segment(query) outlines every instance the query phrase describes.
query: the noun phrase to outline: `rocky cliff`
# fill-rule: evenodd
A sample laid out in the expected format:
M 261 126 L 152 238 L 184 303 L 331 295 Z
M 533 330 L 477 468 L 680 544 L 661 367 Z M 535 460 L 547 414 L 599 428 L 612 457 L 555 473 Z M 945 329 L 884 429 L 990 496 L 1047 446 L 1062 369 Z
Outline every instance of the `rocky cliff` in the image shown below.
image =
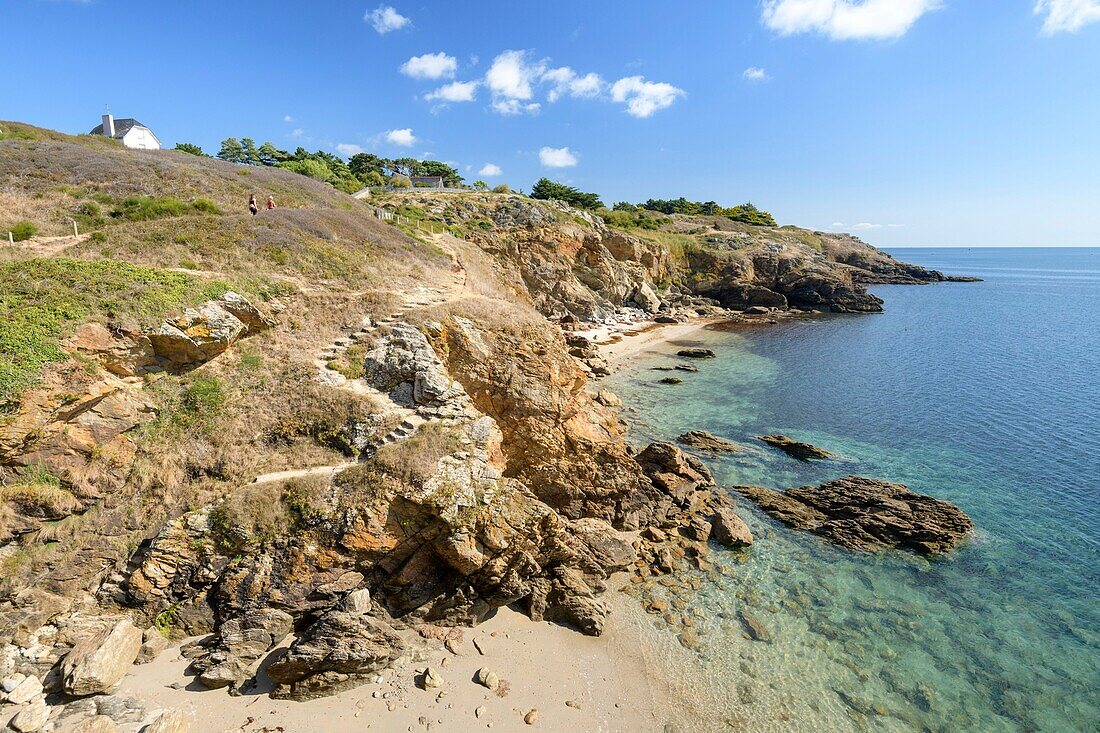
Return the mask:
M 1 203 L 49 229 L 58 217 L 81 217 L 90 236 L 18 244 L 6 249 L 0 301 L 3 394 L 0 398 L 0 673 L 33 674 L 62 697 L 113 684 L 76 673 L 85 658 L 110 658 L 113 670 L 156 655 L 167 637 L 210 634 L 185 650 L 203 686 L 240 688 L 287 637 L 268 668 L 277 696 L 308 698 L 352 686 L 410 652 L 403 629 L 473 624 L 503 605 L 518 604 L 531 614 L 599 635 L 609 610 L 600 597 L 611 574 L 626 569 L 668 573 L 688 555 L 702 568 L 708 539 L 743 546 L 752 539 L 701 463 L 666 443 L 633 453 L 611 403 L 590 384 L 587 345 L 567 340 L 556 320 L 600 322 L 627 309 L 672 317 L 754 307 L 847 312 L 880 310 L 861 282 L 941 279 L 847 239 L 792 229 L 755 229 L 719 220 L 655 217 L 651 225 L 616 228 L 593 214 L 513 195 L 408 193 L 376 202 L 408 218 L 379 222 L 374 208 L 285 170 L 249 170 L 168 151 L 143 152 L 27 128 L 22 138 L 0 142 Z M 239 205 L 257 187 L 275 191 L 285 208 L 251 217 Z

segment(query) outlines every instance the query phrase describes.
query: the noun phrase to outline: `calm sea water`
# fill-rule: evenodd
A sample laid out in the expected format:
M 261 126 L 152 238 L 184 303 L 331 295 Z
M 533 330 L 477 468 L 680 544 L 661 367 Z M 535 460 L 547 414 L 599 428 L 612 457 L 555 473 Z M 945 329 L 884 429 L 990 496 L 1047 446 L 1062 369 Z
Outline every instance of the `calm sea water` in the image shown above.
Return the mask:
M 781 489 L 856 473 L 893 480 L 960 505 L 977 523 L 974 539 L 947 559 L 931 561 L 899 553 L 852 554 L 774 523 L 741 500 L 739 508 L 759 539 L 749 552 L 716 552 L 721 575 L 687 599 L 702 627 L 700 695 L 709 695 L 717 717 L 752 730 L 1100 731 L 1100 249 L 906 249 L 895 255 L 945 272 L 983 277 L 984 283 L 874 287 L 885 302 L 885 315 L 821 317 L 810 321 L 692 336 L 720 353 L 677 386 L 658 385 L 658 365 L 674 363 L 674 346 L 641 358 L 608 380 L 632 408 L 625 415 L 638 442 L 699 428 L 751 445 L 755 435 L 780 431 L 824 447 L 844 459 L 807 465 L 765 448 L 709 462 L 722 484 L 754 483 Z M 744 640 L 736 617 L 739 609 L 748 609 L 770 628 L 771 644 Z

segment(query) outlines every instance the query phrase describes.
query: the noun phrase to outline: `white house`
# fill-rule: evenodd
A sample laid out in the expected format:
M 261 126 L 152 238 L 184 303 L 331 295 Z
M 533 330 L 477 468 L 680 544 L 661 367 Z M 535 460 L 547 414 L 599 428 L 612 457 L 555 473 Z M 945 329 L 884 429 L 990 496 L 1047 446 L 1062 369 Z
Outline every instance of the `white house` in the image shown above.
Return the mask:
M 160 142 L 149 128 L 132 118 L 114 119 L 112 115 L 109 113 L 102 116 L 102 124 L 91 130 L 88 134 L 97 135 L 105 135 L 120 140 L 127 148 L 154 150 L 162 148 Z

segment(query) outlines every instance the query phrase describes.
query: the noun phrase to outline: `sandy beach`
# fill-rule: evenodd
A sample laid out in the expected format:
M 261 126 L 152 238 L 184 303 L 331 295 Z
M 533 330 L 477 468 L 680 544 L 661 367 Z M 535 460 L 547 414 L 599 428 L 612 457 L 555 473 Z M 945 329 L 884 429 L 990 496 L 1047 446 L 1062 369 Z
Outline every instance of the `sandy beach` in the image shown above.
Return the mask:
M 621 363 L 627 358 L 652 349 L 658 348 L 661 344 L 686 338 L 712 324 L 727 321 L 729 318 L 709 317 L 701 317 L 678 323 L 665 324 L 648 321 L 622 325 L 605 326 L 595 329 L 573 332 L 591 340 L 599 349 L 601 356 L 611 364 Z
M 596 638 L 545 622 L 538 623 L 507 607 L 475 629 L 459 629 L 462 641 L 452 645 L 459 654 L 448 652 L 439 640 L 419 638 L 414 632 L 405 632 L 410 642 L 422 647 L 414 659 L 382 673 L 380 679 L 331 697 L 301 702 L 272 699 L 265 693 L 271 688 L 265 673 L 258 674 L 259 687 L 231 697 L 226 690 L 207 690 L 184 673 L 189 661 L 179 655 L 179 643 L 165 651 L 152 663 L 133 667 L 117 694 L 139 697 L 149 709 L 180 708 L 192 715 L 193 730 L 214 733 L 341 733 L 366 730 L 383 732 L 496 730 L 503 731 L 539 730 L 573 732 L 661 731 L 678 716 L 675 710 L 682 693 L 661 672 L 673 662 L 684 662 L 690 653 L 679 647 L 673 635 L 657 630 L 635 600 L 610 590 L 605 598 L 614 608 L 603 636 Z M 506 682 L 507 693 L 502 696 L 475 682 L 476 671 L 486 666 Z M 423 690 L 418 681 L 429 665 L 444 679 L 442 687 Z

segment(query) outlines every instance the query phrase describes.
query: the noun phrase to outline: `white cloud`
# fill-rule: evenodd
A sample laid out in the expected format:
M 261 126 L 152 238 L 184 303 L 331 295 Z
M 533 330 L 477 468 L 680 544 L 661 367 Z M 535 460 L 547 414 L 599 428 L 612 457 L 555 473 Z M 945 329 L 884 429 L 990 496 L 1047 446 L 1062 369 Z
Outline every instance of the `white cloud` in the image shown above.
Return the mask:
M 411 128 L 404 128 L 391 130 L 382 133 L 382 137 L 386 142 L 403 147 L 412 147 L 418 139 L 414 136 Z
M 537 113 L 541 107 L 538 103 L 530 102 L 534 95 L 534 84 L 538 82 L 545 70 L 545 62 L 531 62 L 526 51 L 507 50 L 501 53 L 493 61 L 485 77 L 485 82 L 493 96 L 493 109 L 502 114 Z
M 283 119 L 285 123 L 291 123 L 295 122 L 295 118 L 288 114 L 286 115 L 285 115 Z
M 743 78 L 749 81 L 758 82 L 767 81 L 770 77 L 763 68 L 757 67 L 748 67 L 742 74 Z
M 450 84 L 445 85 L 425 95 L 424 98 L 427 101 L 437 101 L 445 103 L 471 102 L 475 100 L 475 93 L 481 82 L 475 81 L 463 82 L 457 81 Z
M 291 137 L 298 138 L 303 136 L 306 132 L 301 128 L 294 128 L 289 134 Z
M 366 12 L 364 16 L 364 20 L 371 23 L 378 34 L 384 34 L 392 31 L 401 29 L 410 23 L 410 19 L 397 12 L 392 6 L 381 5 L 377 8 Z
M 336 147 L 337 152 L 346 157 L 350 157 L 357 154 L 365 152 L 364 148 L 356 144 L 344 143 L 338 143 Z
M 431 79 L 450 78 L 454 76 L 457 69 L 457 59 L 442 52 L 433 54 L 424 54 L 420 56 L 414 56 L 407 60 L 400 68 L 401 73 L 416 79 Z
M 479 175 L 489 177 L 493 177 L 502 175 L 503 171 L 497 164 L 487 163 L 478 171 Z
M 533 115 L 538 114 L 541 109 L 541 103 L 529 103 L 525 104 L 515 99 L 493 99 L 492 108 L 499 113 L 505 115 L 517 115 L 525 113 Z
M 1036 14 L 1047 14 L 1042 30 L 1043 35 L 1050 36 L 1060 32 L 1068 32 L 1075 33 L 1088 24 L 1100 21 L 1100 0 L 1037 0 L 1034 10 Z
M 888 39 L 903 36 L 921 16 L 942 6 L 939 0 L 764 0 L 762 18 L 767 27 L 782 35 L 815 32 L 825 35 L 834 40 L 867 39 Z
M 544 147 L 539 150 L 539 160 L 542 165 L 549 168 L 564 168 L 576 166 L 578 161 L 576 155 L 567 147 L 558 148 Z
M 671 106 L 677 98 L 685 94 L 683 90 L 665 82 L 650 82 L 645 80 L 643 76 L 633 76 L 620 79 L 611 86 L 611 96 L 613 101 L 626 104 L 628 114 L 640 118 L 647 118 L 657 111 Z
M 597 73 L 589 73 L 579 77 L 570 67 L 561 67 L 545 71 L 541 80 L 551 83 L 552 87 L 548 95 L 548 100 L 552 103 L 565 96 L 570 96 L 580 98 L 593 98 L 599 95 L 606 85 L 603 80 Z

